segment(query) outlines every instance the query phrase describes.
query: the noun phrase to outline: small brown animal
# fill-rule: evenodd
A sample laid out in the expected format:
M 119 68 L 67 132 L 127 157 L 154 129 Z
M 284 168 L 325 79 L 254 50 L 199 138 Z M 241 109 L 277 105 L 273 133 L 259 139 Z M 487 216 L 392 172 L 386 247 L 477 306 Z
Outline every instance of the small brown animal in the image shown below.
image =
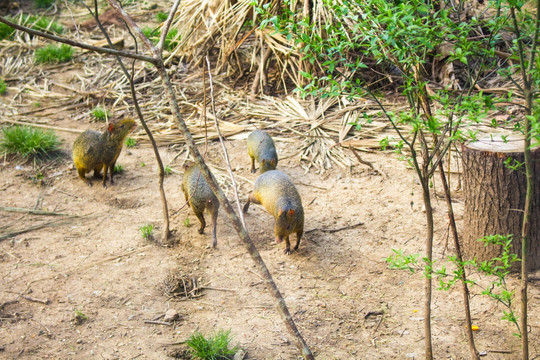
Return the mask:
M 262 130 L 255 130 L 248 136 L 247 143 L 248 152 L 251 159 L 251 172 L 256 173 L 255 164 L 255 159 L 260 165 L 261 174 L 267 171 L 276 169 L 278 158 L 273 140 L 269 134 Z
M 287 175 L 279 170 L 269 170 L 258 177 L 255 183 L 253 192 L 249 195 L 248 200 L 243 209 L 243 213 L 247 213 L 250 203 L 261 204 L 275 219 L 275 223 L 274 230 L 277 244 L 285 238 L 286 244 L 285 253 L 290 255 L 290 248 L 289 235 L 296 232 L 297 240 L 293 250 L 298 249 L 301 238 L 303 234 L 304 220 L 304 212 L 300 196 L 296 188 Z
M 86 179 L 85 174 L 94 170 L 94 177 L 99 177 L 102 168 L 103 170 L 103 187 L 106 187 L 107 174 L 110 170 L 110 181 L 113 185 L 113 175 L 114 167 L 122 149 L 125 137 L 136 127 L 135 121 L 129 117 L 116 122 L 111 122 L 108 127 L 104 132 L 100 132 L 92 130 L 86 130 L 77 137 L 73 145 L 73 160 L 78 173 L 78 176 L 90 186 L 92 186 L 91 180 Z
M 186 200 L 190 205 L 201 224 L 201 225 L 198 231 L 202 235 L 206 224 L 203 213 L 206 208 L 212 219 L 212 246 L 214 249 L 217 245 L 216 231 L 218 212 L 220 204 L 210 187 L 201 173 L 197 164 L 194 164 L 189 166 L 184 173 L 181 188 L 184 194 Z

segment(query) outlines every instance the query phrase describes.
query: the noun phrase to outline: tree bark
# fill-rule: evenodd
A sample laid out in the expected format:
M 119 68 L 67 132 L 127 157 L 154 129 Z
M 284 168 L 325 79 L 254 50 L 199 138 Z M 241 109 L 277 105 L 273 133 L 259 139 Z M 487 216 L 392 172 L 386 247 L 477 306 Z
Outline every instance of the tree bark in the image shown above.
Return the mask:
M 484 139 L 474 143 L 467 143 L 462 146 L 464 190 L 465 198 L 464 221 L 464 228 L 462 242 L 464 256 L 467 260 L 475 258 L 479 261 L 489 260 L 501 254 L 501 247 L 493 246 L 486 247 L 483 242 L 476 240 L 488 235 L 513 235 L 512 251 L 521 257 L 523 213 L 527 188 L 525 170 L 523 166 L 515 170 L 510 169 L 505 163 L 510 158 L 510 165 L 524 162 L 523 139 L 515 136 L 507 138 L 507 143 L 499 137 Z M 540 268 L 540 182 L 535 182 L 534 187 L 534 197 L 532 201 L 532 209 L 530 221 L 530 231 L 528 265 L 528 272 Z M 535 177 L 540 176 L 540 147 L 530 151 L 533 164 L 532 170 Z

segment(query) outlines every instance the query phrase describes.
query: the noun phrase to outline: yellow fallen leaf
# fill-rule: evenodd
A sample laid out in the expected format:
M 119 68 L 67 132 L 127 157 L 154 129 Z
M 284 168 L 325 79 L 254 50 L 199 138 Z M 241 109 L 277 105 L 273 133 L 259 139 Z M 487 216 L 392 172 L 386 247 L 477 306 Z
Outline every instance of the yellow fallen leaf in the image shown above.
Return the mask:
M 474 331 L 478 331 L 479 329 L 480 328 L 476 325 L 471 325 L 471 329 Z
M 417 313 L 419 311 L 415 309 L 414 311 L 413 309 L 413 313 Z

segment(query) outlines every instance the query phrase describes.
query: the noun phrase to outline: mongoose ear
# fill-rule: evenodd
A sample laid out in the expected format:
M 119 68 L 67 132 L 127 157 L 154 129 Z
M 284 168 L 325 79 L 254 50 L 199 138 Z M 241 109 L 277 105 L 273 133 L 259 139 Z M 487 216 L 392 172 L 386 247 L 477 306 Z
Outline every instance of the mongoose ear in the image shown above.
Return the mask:
M 114 124 L 110 123 L 108 127 L 108 132 L 111 133 L 114 131 Z
M 265 164 L 266 162 L 265 158 L 264 160 L 263 158 L 261 161 L 261 166 Z
M 293 217 L 295 212 L 295 210 L 293 209 L 289 209 L 288 214 L 287 213 L 288 217 Z

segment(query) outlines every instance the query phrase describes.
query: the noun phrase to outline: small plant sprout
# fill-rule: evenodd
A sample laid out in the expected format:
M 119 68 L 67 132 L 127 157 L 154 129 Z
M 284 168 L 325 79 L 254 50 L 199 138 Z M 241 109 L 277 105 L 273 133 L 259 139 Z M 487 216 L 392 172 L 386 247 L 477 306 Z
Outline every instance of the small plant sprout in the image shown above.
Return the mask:
M 131 148 L 137 146 L 137 140 L 136 140 L 133 138 L 128 136 L 125 141 L 126 147 Z
M 6 127 L 1 129 L 0 144 L 0 153 L 17 156 L 23 159 L 42 159 L 50 157 L 54 153 L 58 151 L 60 142 L 57 136 L 51 131 L 47 131 L 37 128 L 22 126 Z
M 167 164 L 164 169 L 165 175 L 170 175 L 172 171 L 171 166 L 170 168 Z
M 99 121 L 105 121 L 109 119 L 111 115 L 109 111 L 105 108 L 101 106 L 97 106 L 91 110 L 91 114 L 93 118 Z
M 115 165 L 114 169 L 114 173 L 118 174 L 123 173 L 124 169 L 125 168 L 121 165 Z
M 54 45 L 50 45 L 40 48 L 35 51 L 34 58 L 37 63 L 61 63 L 70 61 L 73 57 L 74 50 L 70 45 L 63 44 L 59 46 Z
M 153 235 L 154 225 L 150 224 L 146 224 L 139 227 L 139 230 L 144 240 L 149 241 L 153 239 Z
M 83 323 L 87 320 L 88 320 L 88 316 L 85 315 L 82 311 L 83 310 L 75 309 L 74 322 L 78 325 L 79 325 Z
M 189 218 L 185 218 L 184 222 L 183 222 L 185 227 L 189 227 L 191 226 Z
M 223 360 L 232 359 L 239 348 L 237 345 L 229 349 L 232 338 L 229 330 L 225 331 L 220 329 L 213 335 L 206 339 L 203 334 L 197 331 L 190 336 L 186 343 L 192 356 L 194 359 L 209 360 Z

